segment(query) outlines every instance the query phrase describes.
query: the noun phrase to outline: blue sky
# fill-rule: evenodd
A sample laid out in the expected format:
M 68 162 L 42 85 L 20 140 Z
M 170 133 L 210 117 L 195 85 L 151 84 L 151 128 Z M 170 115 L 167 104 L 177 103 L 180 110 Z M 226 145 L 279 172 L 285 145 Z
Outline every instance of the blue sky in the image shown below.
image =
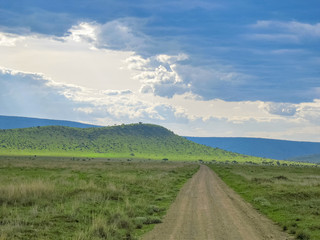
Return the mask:
M 262 137 L 295 140 L 320 141 L 320 3 L 314 0 L 306 1 L 291 0 L 275 1 L 232 0 L 228 1 L 185 0 L 181 1 L 134 1 L 78 0 L 60 1 L 24 0 L 12 1 L 0 0 L 0 114 L 72 120 L 107 125 L 141 121 L 161 124 L 182 135 L 201 136 Z

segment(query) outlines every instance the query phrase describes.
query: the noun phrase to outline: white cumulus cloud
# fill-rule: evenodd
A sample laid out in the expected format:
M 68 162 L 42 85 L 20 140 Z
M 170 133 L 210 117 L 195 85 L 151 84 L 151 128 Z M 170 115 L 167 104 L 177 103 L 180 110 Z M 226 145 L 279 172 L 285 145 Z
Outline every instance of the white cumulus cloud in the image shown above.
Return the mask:
M 70 39 L 77 42 L 87 42 L 91 43 L 94 47 L 99 48 L 104 48 L 116 50 L 129 51 L 135 51 L 144 47 L 145 47 L 148 41 L 148 37 L 138 30 L 139 20 L 132 18 L 124 18 L 122 19 L 118 19 L 102 24 L 94 22 L 82 22 L 77 25 L 72 26 L 69 30 L 65 37 L 66 39 Z
M 83 22 L 79 24 L 71 27 L 72 28 L 68 31 L 68 35 L 65 37 L 72 39 L 72 40 L 77 42 L 84 41 L 93 42 L 97 41 L 97 30 L 99 26 L 97 24 L 93 23 L 92 23 Z
M 212 68 L 199 66 L 197 67 L 187 64 L 185 61 L 189 59 L 189 56 L 183 53 L 176 55 L 167 55 L 163 54 L 145 58 L 137 55 L 131 57 L 126 60 L 128 68 L 136 71 L 132 79 L 140 81 L 142 85 L 140 88 L 140 93 L 152 93 L 156 96 L 171 98 L 175 95 L 179 95 L 187 93 L 191 93 L 198 98 L 208 99 L 222 98 L 229 92 L 233 92 L 233 87 L 244 84 L 251 77 L 223 67 Z M 225 92 L 220 90 L 222 89 L 227 91 Z
M 11 47 L 12 47 L 16 46 L 16 42 L 21 41 L 25 38 L 22 36 L 18 36 L 14 34 L 6 33 L 0 32 L 0 46 Z

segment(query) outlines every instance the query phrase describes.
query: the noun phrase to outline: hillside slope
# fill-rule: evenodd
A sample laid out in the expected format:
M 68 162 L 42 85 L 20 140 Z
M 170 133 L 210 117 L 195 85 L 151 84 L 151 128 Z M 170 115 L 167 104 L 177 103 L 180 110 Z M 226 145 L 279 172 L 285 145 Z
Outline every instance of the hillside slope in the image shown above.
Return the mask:
M 168 158 L 170 160 L 218 160 L 243 161 L 243 159 L 250 161 L 261 161 L 261 158 L 255 158 L 197 144 L 177 135 L 163 127 L 149 124 L 132 124 L 126 125 L 96 128 L 83 128 L 85 129 L 57 126 L 37 127 L 21 129 L 0 130 L 0 155 L 10 154 L 21 155 L 76 156 L 101 157 L 149 158 L 156 159 Z
M 320 154 L 320 142 L 303 142 L 280 140 L 269 139 L 255 138 L 235 138 L 213 137 L 185 137 L 188 139 L 197 143 L 206 145 L 207 146 L 216 147 L 230 151 L 253 156 L 269 158 L 281 160 L 291 159 L 302 156 L 316 154 Z
M 37 118 L 22 117 L 10 116 L 4 116 L 0 115 L 0 129 L 6 129 L 25 128 L 41 126 L 54 126 L 52 125 L 59 126 L 64 126 L 81 128 L 96 127 L 95 125 L 85 124 L 77 122 L 60 120 L 43 119 Z
M 288 161 L 303 162 L 316 163 L 320 163 L 320 154 L 311 154 L 313 155 L 300 156 L 292 158 L 287 159 Z

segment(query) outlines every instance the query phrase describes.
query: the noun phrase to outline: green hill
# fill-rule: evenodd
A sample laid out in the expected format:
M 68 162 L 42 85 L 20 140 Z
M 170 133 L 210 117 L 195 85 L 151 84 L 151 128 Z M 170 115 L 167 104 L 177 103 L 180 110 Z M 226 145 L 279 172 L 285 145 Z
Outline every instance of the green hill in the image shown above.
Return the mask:
M 249 161 L 260 161 L 263 159 L 238 154 L 226 151 L 216 148 L 209 147 L 195 143 L 177 135 L 163 127 L 149 124 L 132 124 L 126 125 L 96 128 L 86 128 L 84 129 L 60 126 L 50 126 L 15 129 L 0 130 L 0 155 L 27 155 L 83 157 L 125 158 L 142 158 L 180 160 L 210 160 Z

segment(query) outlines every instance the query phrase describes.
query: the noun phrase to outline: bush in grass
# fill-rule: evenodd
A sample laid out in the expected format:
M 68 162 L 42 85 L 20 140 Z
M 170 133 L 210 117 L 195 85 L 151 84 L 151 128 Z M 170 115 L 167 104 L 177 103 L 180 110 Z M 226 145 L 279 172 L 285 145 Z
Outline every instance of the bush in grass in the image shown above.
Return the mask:
M 266 199 L 263 197 L 257 197 L 252 200 L 256 203 L 257 203 L 262 206 L 271 206 L 270 202 Z
M 288 178 L 286 176 L 280 175 L 272 178 L 275 178 L 273 179 L 282 180 L 288 180 Z
M 299 232 L 296 237 L 296 239 L 303 240 L 309 240 L 310 239 L 310 235 L 304 232 Z
M 136 226 L 137 229 L 141 229 L 143 226 L 144 222 L 148 221 L 147 220 L 147 218 L 145 217 L 136 217 L 134 220 L 134 222 Z
M 151 215 L 154 213 L 157 213 L 161 211 L 162 209 L 155 205 L 149 205 L 147 208 L 147 213 Z
M 309 234 L 304 232 L 300 232 L 298 233 L 296 238 L 300 240 L 307 240 L 311 239 Z
M 137 217 L 135 218 L 135 222 L 137 226 L 144 224 L 148 225 L 149 224 L 155 224 L 162 223 L 162 219 L 161 221 L 160 217 L 150 216 L 152 217 Z

